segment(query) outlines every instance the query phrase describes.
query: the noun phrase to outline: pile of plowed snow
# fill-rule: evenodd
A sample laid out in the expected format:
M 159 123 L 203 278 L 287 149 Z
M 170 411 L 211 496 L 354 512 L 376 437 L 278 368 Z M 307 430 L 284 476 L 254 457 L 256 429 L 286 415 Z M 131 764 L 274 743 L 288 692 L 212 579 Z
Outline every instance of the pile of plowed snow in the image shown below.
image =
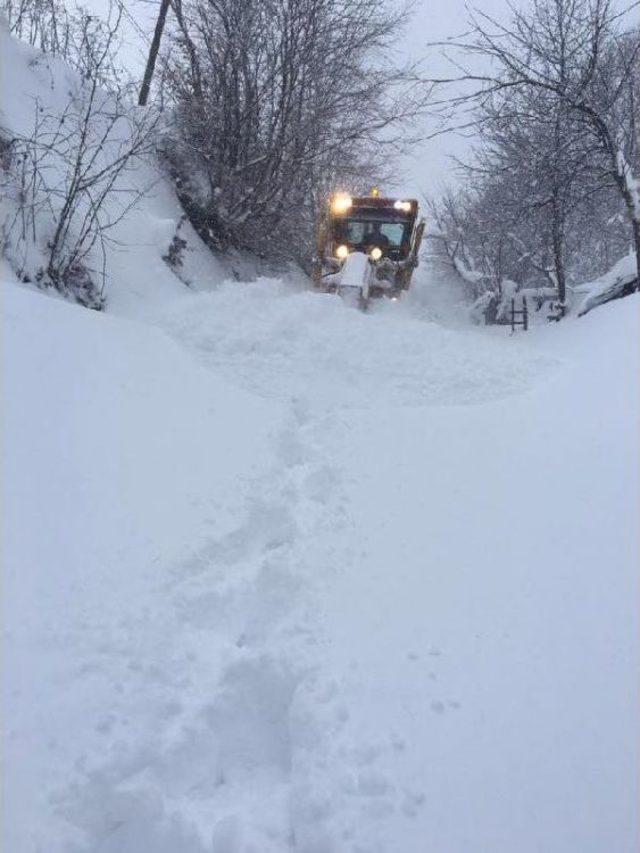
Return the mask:
M 557 366 L 557 360 L 530 348 L 517 338 L 507 350 L 504 341 L 470 328 L 453 330 L 430 320 L 428 310 L 418 314 L 409 303 L 383 301 L 374 304 L 367 313 L 345 306 L 337 296 L 294 289 L 277 280 L 262 279 L 239 288 L 235 283 L 224 284 L 213 293 L 202 294 L 165 314 L 162 326 L 195 352 L 200 360 L 257 393 L 283 398 L 298 395 L 319 406 L 375 407 L 474 404 L 522 392 Z

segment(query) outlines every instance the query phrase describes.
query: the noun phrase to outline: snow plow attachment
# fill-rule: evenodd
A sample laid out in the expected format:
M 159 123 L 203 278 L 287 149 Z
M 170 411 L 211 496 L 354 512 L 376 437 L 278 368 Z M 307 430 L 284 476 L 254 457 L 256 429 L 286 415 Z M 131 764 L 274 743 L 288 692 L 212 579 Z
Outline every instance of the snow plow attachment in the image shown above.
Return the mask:
M 347 302 L 356 302 L 361 309 L 366 310 L 369 300 L 371 286 L 373 278 L 373 265 L 370 257 L 364 253 L 354 251 L 345 258 L 340 270 L 336 275 L 336 290 Z
M 350 294 L 357 290 L 359 304 L 365 309 L 371 298 L 383 296 L 396 297 L 410 288 L 412 272 L 418 265 L 418 257 L 425 225 L 424 220 L 418 220 L 418 203 L 416 199 L 406 200 L 382 198 L 374 190 L 370 196 L 353 198 L 345 194 L 336 194 L 330 197 L 319 223 L 316 255 L 313 261 L 313 278 L 315 286 L 323 291 Z

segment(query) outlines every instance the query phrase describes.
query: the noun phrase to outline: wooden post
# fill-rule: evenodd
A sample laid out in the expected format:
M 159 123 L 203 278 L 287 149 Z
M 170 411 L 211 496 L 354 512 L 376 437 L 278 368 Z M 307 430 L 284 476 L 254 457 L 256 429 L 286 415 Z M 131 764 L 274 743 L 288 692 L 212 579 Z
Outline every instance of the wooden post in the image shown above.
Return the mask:
M 511 321 L 512 335 L 515 331 L 517 326 L 522 326 L 524 331 L 528 331 L 528 307 L 526 297 L 523 297 L 523 306 L 521 310 L 516 310 L 516 302 L 515 297 L 511 299 Z
M 138 102 L 141 107 L 147 104 L 152 79 L 168 10 L 171 0 L 161 0 L 161 4 L 152 42 L 150 48 Z

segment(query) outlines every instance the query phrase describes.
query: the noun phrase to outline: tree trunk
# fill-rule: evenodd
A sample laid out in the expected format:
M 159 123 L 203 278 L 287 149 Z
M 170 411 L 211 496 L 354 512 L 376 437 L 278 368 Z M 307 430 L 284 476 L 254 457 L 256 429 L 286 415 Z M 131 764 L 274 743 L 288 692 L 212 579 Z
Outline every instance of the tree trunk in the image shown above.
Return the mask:
M 631 170 L 624 152 L 618 148 L 606 124 L 592 109 L 583 107 L 582 111 L 588 115 L 601 142 L 603 150 L 608 154 L 611 164 L 611 173 L 617 188 L 625 203 L 631 225 L 636 256 L 636 270 L 638 277 L 638 283 L 640 287 L 640 201 L 637 184 L 637 180 Z
M 552 240 L 553 248 L 554 266 L 559 303 L 564 306 L 566 303 L 566 278 L 564 260 L 564 223 L 562 214 L 560 209 L 561 205 L 556 193 L 554 196 L 552 208 Z
M 636 270 L 638 278 L 638 286 L 640 287 L 640 215 L 638 200 L 635 195 L 635 185 L 629 187 L 628 176 L 618 172 L 616 176 L 616 183 L 625 202 L 626 207 L 632 230 L 633 242 L 636 258 Z

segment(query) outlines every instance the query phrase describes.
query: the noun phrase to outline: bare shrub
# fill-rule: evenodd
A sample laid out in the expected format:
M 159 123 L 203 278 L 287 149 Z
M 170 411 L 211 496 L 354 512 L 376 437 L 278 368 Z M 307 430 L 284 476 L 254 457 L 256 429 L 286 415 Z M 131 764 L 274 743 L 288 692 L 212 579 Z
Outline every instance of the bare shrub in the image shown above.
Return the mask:
M 97 75 L 101 88 L 122 89 L 124 72 L 117 59 L 119 47 L 118 33 L 124 11 L 123 0 L 110 0 L 104 19 L 79 6 L 71 12 L 62 0 L 1 0 L 0 7 L 7 19 L 10 32 L 18 38 L 40 49 L 44 54 L 61 58 L 85 79 Z
M 16 135 L 6 129 L 0 131 L 3 144 L 5 166 L 2 175 L 7 214 L 2 226 L 2 249 L 22 278 L 52 287 L 93 308 L 102 307 L 105 292 L 107 247 L 113 228 L 139 199 L 141 194 L 136 181 L 127 182 L 126 176 L 153 145 L 158 116 L 155 111 L 133 108 L 125 90 L 107 91 L 100 84 L 109 70 L 117 23 L 110 30 L 106 41 L 96 41 L 86 53 L 89 64 L 86 74 L 78 82 L 61 111 L 46 108 L 36 100 L 31 132 L 26 135 Z
M 465 190 L 436 206 L 445 253 L 460 243 L 459 230 L 463 227 L 465 252 L 490 289 L 499 294 L 503 281 L 514 280 L 520 288 L 534 287 L 554 290 L 562 312 L 572 282 L 601 274 L 632 245 L 640 256 L 640 157 L 636 124 L 640 78 L 640 30 L 624 28 L 624 17 L 609 0 L 535 0 L 529 8 L 513 9 L 506 25 L 479 11 L 472 13 L 469 36 L 446 45 L 455 51 L 456 76 L 431 82 L 445 90 L 439 104 L 448 129 L 462 129 L 479 137 L 474 158 L 462 166 Z M 451 83 L 464 86 L 463 93 L 447 97 L 446 88 Z M 485 71 L 470 70 L 468 62 L 479 57 Z
M 309 245 L 316 205 L 330 185 L 343 184 L 358 190 L 387 175 L 401 146 L 407 142 L 406 122 L 420 113 L 425 91 L 415 86 L 412 69 L 397 67 L 388 52 L 406 15 L 392 11 L 382 0 L 172 0 L 179 30 L 166 61 L 165 78 L 174 116 L 166 149 L 181 197 L 190 218 L 203 237 L 216 248 L 241 247 L 266 257 L 299 257 Z

